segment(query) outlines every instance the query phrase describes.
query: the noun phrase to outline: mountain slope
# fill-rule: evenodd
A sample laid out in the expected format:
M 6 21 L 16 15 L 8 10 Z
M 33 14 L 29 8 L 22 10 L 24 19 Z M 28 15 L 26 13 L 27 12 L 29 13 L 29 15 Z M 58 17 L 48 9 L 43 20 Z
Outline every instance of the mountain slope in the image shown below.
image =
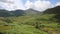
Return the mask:
M 54 17 L 50 18 L 58 22 L 59 24 L 60 22 L 60 6 L 58 6 L 50 9 L 46 9 L 48 10 L 44 11 L 44 14 L 55 14 Z
M 58 7 L 51 8 L 44 11 L 44 13 L 45 13 L 48 14 L 46 13 L 51 14 L 60 14 L 60 6 L 56 6 Z
M 40 12 L 33 9 L 27 9 L 29 10 L 25 10 L 25 13 L 30 15 L 30 14 L 34 15 L 35 14 L 40 14 Z
M 18 16 L 29 15 L 35 15 L 40 13 L 41 12 L 31 9 L 27 9 L 29 10 L 20 10 L 10 11 L 4 10 L 0 10 L 0 17 L 7 17 L 14 16 Z
M 1 10 L 0 11 L 0 17 L 7 17 L 16 16 L 20 16 L 24 15 L 24 14 L 23 10 L 19 10 L 13 11 Z

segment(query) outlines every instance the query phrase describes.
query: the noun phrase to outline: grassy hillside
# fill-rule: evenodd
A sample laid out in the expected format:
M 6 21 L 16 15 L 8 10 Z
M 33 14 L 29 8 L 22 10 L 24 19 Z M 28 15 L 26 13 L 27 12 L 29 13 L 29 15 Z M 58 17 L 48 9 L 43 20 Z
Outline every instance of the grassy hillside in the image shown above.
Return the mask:
M 53 18 L 54 16 L 55 18 L 56 14 L 50 14 L 46 13 L 42 14 L 36 14 L 36 16 L 34 12 L 34 15 L 30 14 L 32 15 L 27 15 L 15 17 L 16 16 L 10 17 L 0 17 L 0 34 L 60 34 L 60 23 L 57 19 Z M 59 13 L 59 15 L 60 15 L 60 14 Z
M 59 31 L 60 33 L 60 26 L 57 22 L 50 20 L 54 15 L 55 14 L 47 14 L 43 15 L 37 15 L 33 17 L 31 16 L 27 16 L 15 17 L 9 17 L 3 18 L 5 17 L 0 17 L 0 26 L 1 24 L 0 29 L 0 33 L 7 34 L 51 34 L 55 33 L 56 34 L 60 34 Z

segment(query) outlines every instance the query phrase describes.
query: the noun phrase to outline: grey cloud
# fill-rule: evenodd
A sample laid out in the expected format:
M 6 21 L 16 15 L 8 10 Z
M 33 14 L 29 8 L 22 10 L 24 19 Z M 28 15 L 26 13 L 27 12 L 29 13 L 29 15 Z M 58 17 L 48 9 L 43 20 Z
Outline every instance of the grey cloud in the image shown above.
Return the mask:
M 13 3 L 13 2 L 6 0 L 0 0 L 0 2 L 9 3 Z

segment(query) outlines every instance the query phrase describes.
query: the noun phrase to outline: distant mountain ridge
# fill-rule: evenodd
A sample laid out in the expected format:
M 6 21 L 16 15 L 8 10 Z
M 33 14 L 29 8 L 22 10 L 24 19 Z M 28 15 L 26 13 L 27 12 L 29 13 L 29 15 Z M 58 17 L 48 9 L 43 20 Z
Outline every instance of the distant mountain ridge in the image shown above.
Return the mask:
M 8 17 L 15 16 L 13 17 L 22 16 L 28 14 L 29 15 L 38 14 L 40 12 L 32 9 L 27 9 L 29 10 L 20 10 L 10 11 L 4 10 L 0 10 L 0 17 Z
M 22 16 L 24 14 L 23 10 L 19 10 L 13 11 L 1 10 L 0 11 L 0 17 L 5 17 L 16 16 Z
M 29 14 L 39 14 L 41 12 L 33 9 L 29 9 L 24 11 L 26 12 L 24 13 Z
M 26 15 L 35 15 L 43 13 L 46 14 L 60 14 L 60 6 L 59 6 L 52 8 L 48 9 L 43 12 L 38 11 L 33 9 L 23 10 L 18 10 L 10 11 L 4 10 L 0 10 L 0 17 L 9 17 L 14 16 L 14 17 Z

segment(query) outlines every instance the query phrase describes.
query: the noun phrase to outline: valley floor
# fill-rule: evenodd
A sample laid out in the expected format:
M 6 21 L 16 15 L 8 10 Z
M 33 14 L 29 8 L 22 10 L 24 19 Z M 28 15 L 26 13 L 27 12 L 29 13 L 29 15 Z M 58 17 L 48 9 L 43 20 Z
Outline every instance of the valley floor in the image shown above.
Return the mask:
M 60 34 L 60 25 L 57 21 L 56 23 L 56 20 L 51 20 L 51 18 L 55 15 L 53 14 L 47 14 L 43 15 L 39 15 L 31 16 L 26 16 L 14 17 L 0 17 L 0 34 Z

